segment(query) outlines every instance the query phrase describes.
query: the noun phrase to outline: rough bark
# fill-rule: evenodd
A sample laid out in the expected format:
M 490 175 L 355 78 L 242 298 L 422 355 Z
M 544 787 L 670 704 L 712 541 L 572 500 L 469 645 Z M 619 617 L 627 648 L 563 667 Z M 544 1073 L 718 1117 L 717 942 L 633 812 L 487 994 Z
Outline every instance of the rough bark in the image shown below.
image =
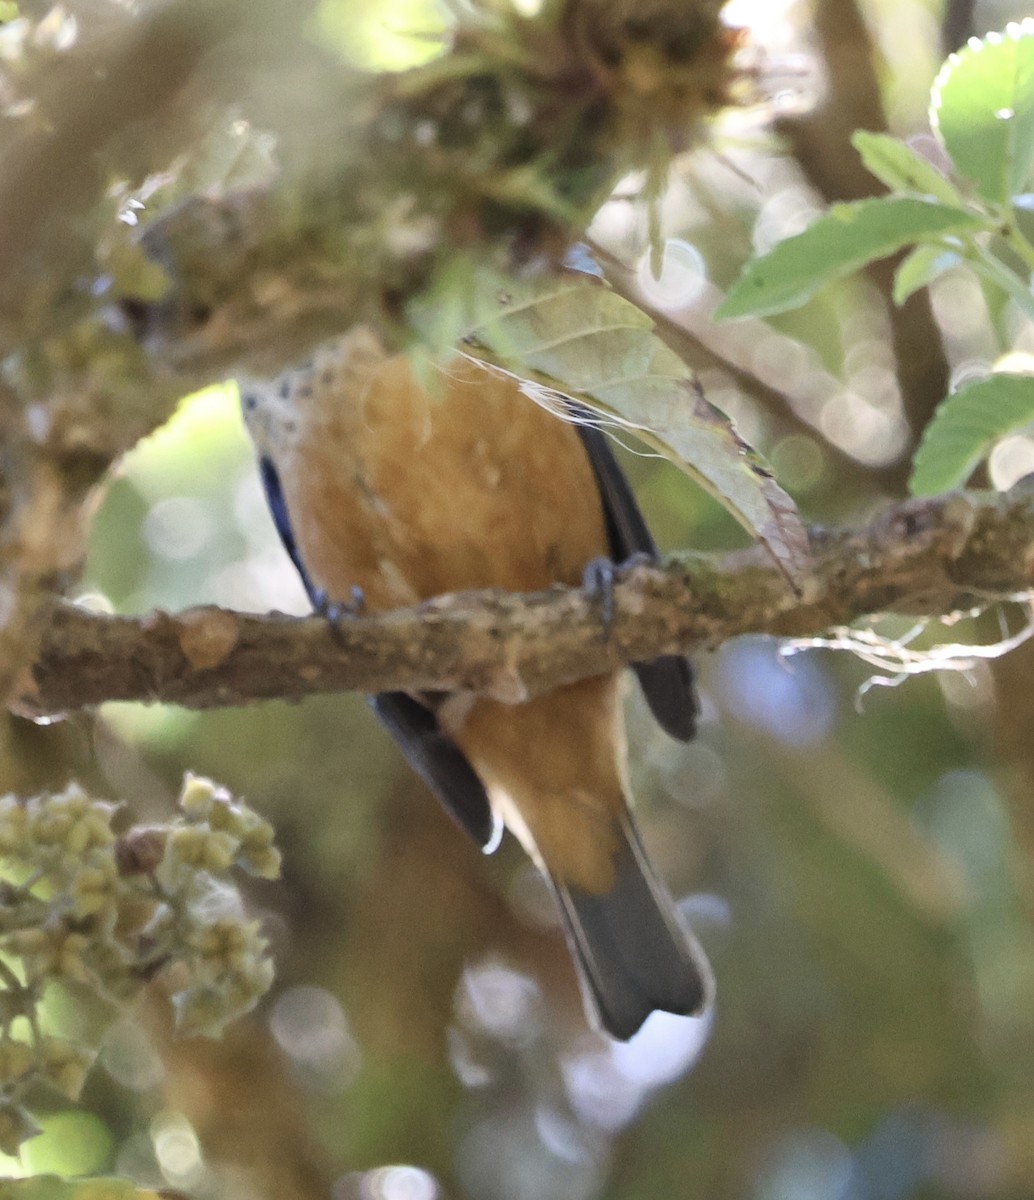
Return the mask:
M 486 592 L 456 594 L 377 617 L 349 618 L 332 625 L 322 618 L 248 615 L 204 607 L 176 615 L 159 612 L 142 618 L 100 615 L 65 604 L 57 610 L 23 691 L 22 706 L 29 713 L 49 714 L 115 700 L 159 701 L 203 709 L 341 690 L 472 690 L 506 702 L 518 702 L 550 688 L 660 654 L 712 647 L 740 634 L 808 635 L 867 616 L 892 611 L 936 618 L 1026 595 L 1034 588 L 1034 495 L 1020 489 L 1008 494 L 966 493 L 903 502 L 856 530 L 811 530 L 813 565 L 796 595 L 761 550 L 672 558 L 661 569 L 634 565 L 619 572 L 609 622 L 600 596 L 560 587 L 532 595 Z

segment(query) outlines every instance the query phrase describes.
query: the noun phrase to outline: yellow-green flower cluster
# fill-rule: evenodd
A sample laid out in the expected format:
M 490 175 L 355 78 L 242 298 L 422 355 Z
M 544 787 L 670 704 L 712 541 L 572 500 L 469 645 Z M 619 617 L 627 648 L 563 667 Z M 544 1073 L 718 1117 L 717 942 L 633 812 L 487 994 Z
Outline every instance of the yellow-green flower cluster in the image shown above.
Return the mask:
M 179 984 L 172 996 L 180 1031 L 217 1037 L 228 1022 L 253 1007 L 272 984 L 273 968 L 259 923 L 246 918 L 238 893 L 224 884 L 221 879 L 234 865 L 259 878 L 271 879 L 279 876 L 280 856 L 273 843 L 273 831 L 268 822 L 208 780 L 188 774 L 180 800 L 184 820 L 169 832 L 163 858 L 155 874 L 169 895 L 182 898 L 176 914 L 178 926 L 174 940 Z
M 52 983 L 84 989 L 118 1004 L 132 998 L 154 977 L 167 983 L 181 1031 L 217 1036 L 226 1024 L 255 1005 L 272 983 L 273 968 L 259 923 L 248 918 L 230 874 L 235 867 L 264 880 L 277 877 L 280 861 L 270 824 L 210 780 L 187 775 L 179 803 L 181 815 L 166 825 L 133 828 L 118 836 L 112 827 L 119 806 L 92 798 L 74 783 L 61 792 L 24 799 L 0 797 L 0 1150 L 11 1153 L 37 1129 L 22 1100 L 30 1086 L 42 1083 L 75 1101 L 94 1057 L 94 1050 L 42 1032 L 39 1011 L 41 998 Z
M 186 823 L 171 832 L 168 858 L 218 874 L 235 865 L 258 878 L 273 879 L 279 877 L 281 860 L 274 844 L 274 831 L 267 821 L 209 780 L 187 774 L 180 800 Z

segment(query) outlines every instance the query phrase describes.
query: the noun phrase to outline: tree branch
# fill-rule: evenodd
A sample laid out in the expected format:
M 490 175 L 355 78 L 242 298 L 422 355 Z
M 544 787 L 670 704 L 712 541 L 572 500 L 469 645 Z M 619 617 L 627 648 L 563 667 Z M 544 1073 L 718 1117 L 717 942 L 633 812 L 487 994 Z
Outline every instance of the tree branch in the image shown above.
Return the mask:
M 490 591 L 447 595 L 416 607 L 330 626 L 324 619 L 241 614 L 213 608 L 131 617 L 100 615 L 67 604 L 58 609 L 22 694 L 22 708 L 37 716 L 119 700 L 174 703 L 200 709 L 344 690 L 473 690 L 506 702 L 518 702 L 562 684 L 666 653 L 713 647 L 745 632 L 800 636 L 886 611 L 942 617 L 1034 591 L 1034 495 L 1022 488 L 1009 493 L 961 493 L 900 503 L 856 530 L 811 530 L 814 564 L 798 596 L 758 548 L 715 556 L 679 556 L 656 569 L 637 565 L 619 572 L 612 625 L 605 629 L 598 598 L 562 586 L 528 596 Z
M 700 136 L 701 119 L 729 102 L 737 41 L 718 18 L 724 0 L 566 0 L 533 17 L 471 8 L 458 15 L 443 54 L 424 68 L 378 74 L 346 66 L 304 32 L 313 0 L 158 0 L 143 6 L 72 0 L 38 23 L 19 21 L 8 52 L 0 143 L 0 359 L 0 697 L 34 654 L 50 601 L 78 571 L 85 548 L 84 498 L 112 461 L 167 417 L 177 396 L 237 371 L 275 372 L 361 320 L 372 321 L 395 341 L 407 340 L 406 307 L 437 279 L 477 258 L 521 264 L 559 259 L 617 180 L 635 165 L 662 165 Z M 276 143 L 275 166 L 235 174 L 246 154 L 232 130 L 255 123 L 250 149 L 264 159 Z

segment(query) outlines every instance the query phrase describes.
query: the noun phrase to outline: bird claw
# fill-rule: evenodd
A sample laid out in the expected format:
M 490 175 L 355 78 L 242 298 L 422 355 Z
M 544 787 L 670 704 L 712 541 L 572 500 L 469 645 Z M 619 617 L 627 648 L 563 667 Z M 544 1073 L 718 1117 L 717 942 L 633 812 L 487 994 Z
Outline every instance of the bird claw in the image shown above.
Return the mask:
M 326 620 L 335 631 L 343 621 L 354 619 L 364 615 L 366 603 L 364 591 L 358 586 L 352 586 L 350 594 L 351 598 L 349 602 L 331 601 L 324 588 L 315 589 L 312 600 L 315 613 Z
M 655 565 L 655 557 L 645 552 L 637 552 L 619 564 L 603 556 L 592 559 L 583 570 L 582 587 L 590 599 L 598 603 L 606 637 L 610 635 L 616 615 L 615 596 L 615 588 L 619 573 L 638 566 Z

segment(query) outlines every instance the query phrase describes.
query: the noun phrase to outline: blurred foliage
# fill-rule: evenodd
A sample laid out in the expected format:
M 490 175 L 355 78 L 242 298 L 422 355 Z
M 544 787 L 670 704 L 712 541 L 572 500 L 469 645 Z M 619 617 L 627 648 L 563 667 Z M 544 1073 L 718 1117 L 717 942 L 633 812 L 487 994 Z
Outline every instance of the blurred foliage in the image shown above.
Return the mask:
M 441 53 L 445 45 L 443 35 L 449 24 L 444 5 L 430 4 L 425 0 L 385 0 L 381 3 L 360 7 L 342 4 L 339 0 L 325 0 L 317 6 L 314 16 L 314 35 L 323 43 L 340 51 L 345 58 L 357 66 L 369 70 L 400 70 L 428 62 Z
M 277 827 L 284 879 L 252 895 L 278 966 L 273 994 L 223 1044 L 173 1040 L 161 1013 L 111 1027 L 84 1093 L 84 1112 L 40 1105 L 42 1130 L 4 1173 L 114 1174 L 195 1197 L 265 1200 L 332 1194 L 335 1200 L 597 1200 L 1002 1200 L 1034 1194 L 1034 993 L 1032 664 L 1027 649 L 998 664 L 857 695 L 871 671 L 851 657 L 803 653 L 787 663 L 770 643 L 745 639 L 700 662 L 705 714 L 699 739 L 686 748 L 666 740 L 631 693 L 627 707 L 634 787 L 650 852 L 711 954 L 720 986 L 717 1010 L 700 1022 L 656 1015 L 628 1046 L 587 1032 L 570 965 L 541 881 L 508 843 L 493 859 L 479 857 L 405 771 L 358 696 L 204 713 L 116 705 L 42 729 L 14 721 L 19 760 L 4 764 L 5 784 L 31 793 L 78 776 L 90 792 L 134 797 L 134 821 L 169 820 L 184 770 L 212 773 Z M 592 238 L 632 267 L 640 294 L 668 323 L 705 343 L 696 366 L 708 394 L 768 458 L 809 517 L 830 523 L 862 516 L 903 485 L 916 434 L 906 415 L 886 300 L 868 276 L 835 282 L 795 314 L 714 329 L 708 316 L 748 256 L 799 230 L 824 205 L 786 143 L 740 113 L 716 126 L 717 153 L 697 152 L 673 173 L 658 209 L 667 252 L 658 276 L 651 263 L 652 225 L 634 185 L 601 208 Z M 229 385 L 192 398 L 168 426 L 127 458 L 98 506 L 83 601 L 124 611 L 212 602 L 253 610 L 305 611 L 304 595 L 275 537 Z M 936 3 L 864 3 L 877 51 L 857 66 L 877 78 L 892 134 L 929 148 L 923 104 L 942 54 Z M 1005 349 L 1034 350 L 1030 320 L 960 263 L 931 283 L 930 304 L 954 383 L 985 374 Z M 774 102 L 786 122 L 852 82 L 825 70 L 806 5 L 735 2 L 729 17 L 756 24 L 756 37 L 788 80 Z M 624 461 L 665 546 L 725 547 L 741 536 L 718 506 L 662 462 L 630 453 Z M 433 32 L 436 12 L 324 2 L 311 31 L 363 66 L 402 65 L 377 30 L 402 26 Z M 1034 468 L 1034 443 L 1019 429 L 990 455 L 989 479 L 1003 487 Z M 83 1038 L 88 1014 L 57 1001 L 46 1016 L 57 1038 Z M 958 621 L 951 640 L 994 640 L 996 613 Z M 976 5 L 979 32 L 1019 14 L 1001 3 Z M 35 1178 L 33 1200 L 66 1199 L 51 1180 Z M 858 159 L 846 140 L 832 173 L 852 170 Z M 7 1182 L 1 1200 L 29 1200 Z
M 1034 294 L 1029 283 L 1034 269 L 1034 246 L 1023 228 L 1034 184 L 1034 19 L 971 41 L 946 61 L 932 84 L 929 115 L 944 169 L 898 138 L 859 129 L 851 139 L 866 168 L 891 191 L 888 196 L 835 205 L 801 232 L 780 242 L 766 254 L 750 261 L 714 315 L 718 319 L 749 315 L 770 315 L 797 308 L 833 281 L 910 246 L 912 251 L 898 263 L 892 295 L 898 306 L 952 268 L 965 264 L 993 290 L 1002 292 L 1028 320 L 1034 318 Z M 1026 428 L 1034 418 L 1034 383 L 1029 356 L 1020 354 L 982 380 L 961 385 L 937 407 L 916 453 L 910 487 L 915 494 L 935 494 L 965 484 L 975 469 L 1008 434 Z
M 0 1182 L 0 1200 L 162 1200 L 155 1191 L 141 1190 L 125 1180 L 96 1178 L 79 1180 L 62 1178 L 54 1175 L 40 1175 L 34 1178 L 17 1181 Z M 163 1192 L 163 1197 L 172 1197 L 171 1193 Z

